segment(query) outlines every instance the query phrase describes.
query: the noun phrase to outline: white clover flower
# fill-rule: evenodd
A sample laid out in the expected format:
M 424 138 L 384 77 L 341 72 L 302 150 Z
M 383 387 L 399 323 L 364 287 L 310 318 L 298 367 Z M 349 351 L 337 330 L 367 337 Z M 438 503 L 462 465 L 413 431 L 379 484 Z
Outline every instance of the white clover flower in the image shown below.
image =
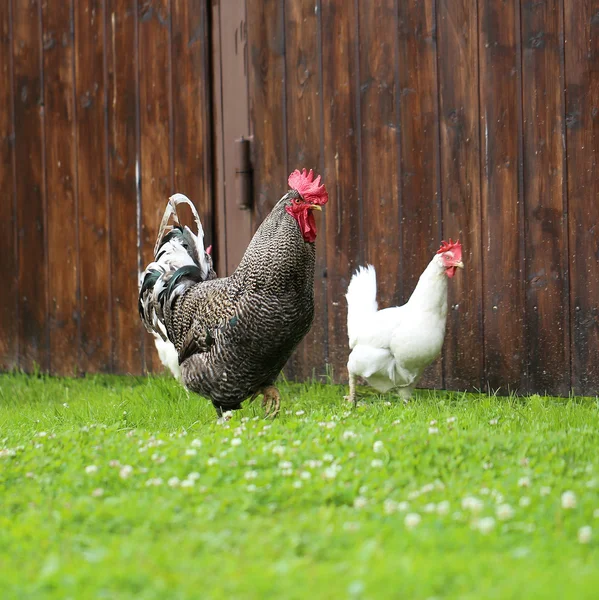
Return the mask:
M 438 514 L 442 516 L 445 516 L 449 514 L 450 510 L 450 502 L 446 500 L 445 500 L 438 503 L 436 509 Z
M 324 470 L 323 475 L 325 478 L 330 480 L 335 479 L 338 473 L 338 469 L 335 465 L 331 465 L 333 466 L 328 467 Z
M 293 469 L 282 469 L 281 471 L 281 475 L 285 477 L 289 477 L 289 476 L 293 475 Z
M 336 427 L 337 423 L 335 421 L 331 421 L 325 424 L 327 429 L 332 429 Z
M 447 422 L 448 424 L 452 424 L 456 422 L 457 421 L 457 417 L 453 416 L 451 416 L 447 418 Z
M 98 469 L 99 468 L 95 465 L 89 465 L 85 467 L 85 473 L 88 474 L 93 474 L 97 473 Z
M 36 475 L 32 472 L 26 472 L 25 477 L 28 478 L 34 478 L 35 476 Z
M 39 438 L 47 437 L 46 436 L 48 435 L 47 432 L 43 431 L 41 431 L 36 434 Z
M 296 489 L 298 489 L 302 487 L 302 481 L 298 480 L 297 480 L 293 482 L 293 487 Z
M 208 466 L 212 466 L 218 464 L 218 459 L 214 457 L 210 457 L 209 459 L 208 457 L 207 464 Z
M 257 490 L 257 486 L 254 484 L 249 484 L 248 486 L 247 484 L 246 490 L 249 492 L 254 492 Z
M 190 446 L 193 448 L 199 448 L 202 446 L 202 442 L 201 440 L 196 438 L 192 440 Z
M 530 506 L 531 502 L 531 501 L 530 497 L 526 496 L 522 496 L 519 501 L 519 505 L 522 507 L 526 507 Z
M 129 465 L 126 465 L 121 468 L 119 472 L 119 476 L 121 479 L 125 479 L 129 477 L 133 472 L 133 467 Z
M 485 535 L 489 533 L 494 529 L 495 525 L 495 519 L 492 517 L 484 517 L 477 522 L 476 527 L 481 533 Z
M 468 510 L 473 513 L 476 514 L 480 513 L 484 507 L 484 503 L 479 499 L 475 497 L 471 496 L 466 496 L 462 501 L 462 510 Z
M 240 438 L 233 438 L 231 441 L 231 446 L 237 446 L 241 445 L 242 442 Z
M 69 404 L 65 402 L 66 403 L 64 403 L 61 405 L 65 408 L 69 408 Z
M 196 472 L 192 472 L 188 474 L 187 479 L 193 481 L 197 481 L 200 477 L 200 473 Z
M 342 439 L 344 440 L 348 440 L 357 437 L 355 433 L 354 432 L 350 430 L 346 430 L 342 435 Z
M 530 478 L 526 476 L 519 478 L 518 482 L 518 486 L 521 487 L 530 487 L 531 481 L 530 483 Z
M 312 474 L 308 471 L 301 471 L 299 475 L 302 480 L 309 480 L 312 476 Z
M 561 499 L 561 504 L 563 509 L 572 509 L 576 508 L 577 503 L 577 499 L 575 493 L 571 491 L 567 491 L 562 494 Z
M 104 489 L 102 488 L 96 488 L 91 492 L 92 497 L 101 497 L 104 493 Z
M 494 463 L 486 461 L 488 462 L 484 462 L 482 466 L 484 470 L 488 470 L 492 468 L 493 468 L 493 464 Z
M 185 450 L 185 455 L 188 456 L 193 456 L 197 455 L 197 450 L 194 448 L 189 448 Z
M 421 516 L 417 513 L 408 513 L 405 517 L 404 522 L 405 526 L 409 529 L 413 529 L 419 525 L 421 521 Z
M 373 447 L 373 451 L 376 453 L 380 453 L 384 451 L 384 443 L 380 440 L 378 440 L 374 442 Z
M 222 417 L 223 421 L 227 421 L 231 419 L 233 416 L 233 411 L 226 411 L 222 413 Z
M 421 491 L 419 490 L 412 490 L 412 491 L 408 493 L 408 500 L 414 500 L 418 498 L 421 494 Z
M 428 433 L 432 435 L 432 434 L 436 434 L 439 433 L 439 429 L 436 427 L 429 427 L 428 429 Z
M 399 419 L 397 419 L 392 422 L 392 425 L 399 425 L 401 422 L 401 420 Z
M 428 503 L 424 505 L 423 510 L 426 513 L 432 513 L 436 512 L 437 507 L 435 503 Z
M 288 461 L 281 461 L 279 464 L 279 468 L 284 470 L 291 469 L 292 469 L 293 465 L 292 462 Z
M 323 463 L 319 460 L 307 460 L 305 463 L 306 466 L 313 469 L 321 467 Z
M 258 475 L 257 471 L 253 470 L 252 470 L 245 472 L 244 476 L 246 480 L 251 480 L 256 479 Z
M 429 424 L 430 426 L 434 426 L 437 425 L 437 420 L 433 419 L 434 420 L 431 420 Z
M 276 455 L 281 456 L 285 453 L 285 447 L 280 445 L 279 445 L 272 447 L 272 453 Z
M 180 484 L 180 479 L 177 477 L 175 476 L 168 479 L 167 484 L 171 487 L 178 487 Z
M 163 481 L 162 478 L 151 478 L 146 481 L 145 485 L 149 487 L 152 486 L 158 486 L 162 485 Z
M 363 496 L 359 496 L 354 499 L 354 508 L 359 509 L 365 508 L 368 503 L 368 500 L 364 497 Z
M 492 419 L 489 422 L 490 425 L 497 425 L 498 423 L 498 419 L 496 418 Z
M 551 492 L 551 487 L 547 486 L 544 486 L 540 488 L 540 495 L 543 496 L 548 496 Z
M 334 461 L 334 457 L 332 454 L 328 453 L 327 453 L 323 455 L 323 461 L 326 462 L 332 462 Z
M 192 487 L 195 485 L 195 481 L 187 478 L 182 481 L 181 480 L 180 486 L 183 488 L 187 488 Z
M 423 494 L 429 493 L 435 490 L 435 484 L 433 483 L 429 483 L 424 485 L 423 485 L 420 491 Z
M 499 520 L 504 521 L 508 520 L 513 518 L 515 513 L 512 507 L 508 504 L 500 504 L 496 509 L 496 515 Z
M 158 453 L 154 453 L 151 457 L 152 460 L 158 464 L 162 464 L 166 461 L 166 457 L 165 456 Z
M 385 514 L 389 515 L 394 513 L 398 511 L 398 503 L 395 501 L 391 499 L 386 499 L 383 504 L 383 507 Z
M 384 463 L 382 460 L 378 459 L 373 459 L 371 462 L 371 466 L 374 468 L 382 468 L 384 464 Z
M 303 410 L 299 410 L 295 412 L 296 416 L 301 416 L 305 414 L 305 411 Z
M 113 468 L 120 467 L 121 465 L 120 461 L 118 460 L 114 460 L 114 459 L 109 461 L 109 466 Z
M 599 519 L 599 509 L 595 509 L 593 513 L 593 517 L 596 519 Z
M 586 484 L 586 487 L 590 489 L 593 489 L 597 487 L 597 480 L 595 479 L 591 479 L 593 480 L 589 480 Z
M 405 501 L 402 501 L 397 504 L 397 508 L 398 512 L 407 512 L 409 509 L 409 502 Z
M 578 539 L 579 543 L 583 544 L 587 544 L 591 541 L 592 537 L 592 528 L 589 526 L 582 526 L 578 531 Z

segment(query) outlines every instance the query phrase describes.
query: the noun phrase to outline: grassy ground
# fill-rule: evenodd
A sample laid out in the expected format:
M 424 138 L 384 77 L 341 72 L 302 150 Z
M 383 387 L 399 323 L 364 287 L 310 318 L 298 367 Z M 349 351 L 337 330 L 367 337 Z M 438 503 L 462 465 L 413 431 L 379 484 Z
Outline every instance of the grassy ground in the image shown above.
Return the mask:
M 216 424 L 212 407 L 202 399 L 190 397 L 171 379 L 98 378 L 63 380 L 0 375 L 0 598 L 198 598 L 204 600 L 227 598 L 371 598 L 596 598 L 599 587 L 599 403 L 593 399 L 560 400 L 535 396 L 523 400 L 422 391 L 407 408 L 390 397 L 369 396 L 356 411 L 348 410 L 340 387 L 320 385 L 281 385 L 284 406 L 279 420 L 264 422 L 259 404 L 239 412 L 225 425 Z M 588 541 L 588 526 L 596 530 Z

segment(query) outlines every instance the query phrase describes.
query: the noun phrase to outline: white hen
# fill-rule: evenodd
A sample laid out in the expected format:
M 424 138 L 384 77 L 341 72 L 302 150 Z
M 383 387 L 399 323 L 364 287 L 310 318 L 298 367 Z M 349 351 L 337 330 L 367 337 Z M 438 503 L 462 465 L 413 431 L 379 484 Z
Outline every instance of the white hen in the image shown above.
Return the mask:
M 458 268 L 463 268 L 461 246 L 458 240 L 454 243 L 450 238 L 449 243 L 444 242 L 420 277 L 417 285 L 408 302 L 401 306 L 378 310 L 376 298 L 377 289 L 375 268 L 371 265 L 359 268 L 351 279 L 346 296 L 348 304 L 348 333 L 351 352 L 348 360 L 349 386 L 348 400 L 356 402 L 356 379 L 359 375 L 378 391 L 385 392 L 395 388 L 404 401 L 408 401 L 424 369 L 439 356 L 444 341 L 447 311 L 447 294 L 448 278 L 452 278 Z

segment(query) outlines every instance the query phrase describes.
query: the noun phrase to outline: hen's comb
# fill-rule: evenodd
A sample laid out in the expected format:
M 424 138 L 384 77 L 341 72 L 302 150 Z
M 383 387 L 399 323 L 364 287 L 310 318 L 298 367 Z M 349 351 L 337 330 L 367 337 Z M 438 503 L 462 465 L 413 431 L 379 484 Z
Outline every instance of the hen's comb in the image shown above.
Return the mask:
M 313 204 L 324 205 L 328 200 L 328 194 L 325 185 L 321 183 L 321 178 L 319 174 L 314 180 L 314 174 L 312 168 L 308 173 L 305 168 L 301 172 L 297 170 L 290 174 L 288 180 L 289 187 L 298 191 L 304 200 Z
M 437 254 L 440 254 L 452 250 L 458 251 L 458 249 L 461 254 L 462 248 L 460 243 L 457 239 L 454 243 L 450 237 L 449 242 L 443 241 L 442 242 Z

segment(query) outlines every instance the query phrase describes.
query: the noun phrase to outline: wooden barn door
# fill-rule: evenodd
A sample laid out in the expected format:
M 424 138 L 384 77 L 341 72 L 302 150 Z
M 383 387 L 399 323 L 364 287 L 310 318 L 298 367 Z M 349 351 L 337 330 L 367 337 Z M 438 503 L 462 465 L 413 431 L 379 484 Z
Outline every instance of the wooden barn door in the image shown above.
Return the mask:
M 212 0 L 213 107 L 215 146 L 216 229 L 218 233 L 215 254 L 217 273 L 222 276 L 232 273 L 239 263 L 252 235 L 251 173 L 248 165 L 244 164 L 243 157 L 249 158 L 250 127 L 248 87 L 247 27 L 245 0 Z

